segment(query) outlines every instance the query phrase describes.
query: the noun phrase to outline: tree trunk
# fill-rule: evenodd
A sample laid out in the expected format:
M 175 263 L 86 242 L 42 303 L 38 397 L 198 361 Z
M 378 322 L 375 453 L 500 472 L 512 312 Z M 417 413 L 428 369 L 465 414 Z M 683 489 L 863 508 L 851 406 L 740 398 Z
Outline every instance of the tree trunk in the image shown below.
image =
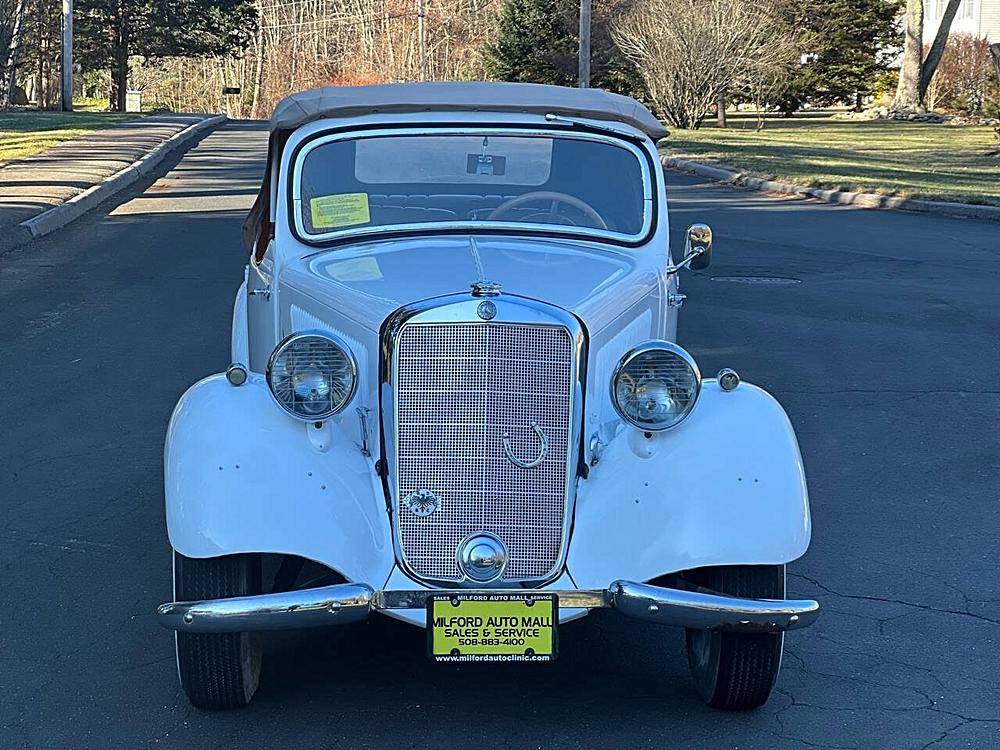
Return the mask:
M 726 109 L 726 98 L 725 91 L 719 94 L 717 101 L 717 123 L 719 128 L 727 128 Z
M 929 51 L 921 66 L 919 89 L 919 99 L 922 104 L 925 99 L 927 90 L 930 85 L 948 41 L 951 26 L 960 4 L 961 0 L 950 0 L 943 14 L 933 42 Z
M 990 45 L 990 51 L 993 59 L 998 85 L 1000 85 L 1000 43 L 994 43 Z
M 126 98 L 128 74 L 129 47 L 130 43 L 129 8 L 126 2 L 122 0 L 117 7 L 116 29 L 111 72 L 110 110 L 120 112 L 126 112 Z
M 905 42 L 897 89 L 892 106 L 896 110 L 917 109 L 921 106 L 920 79 L 921 75 L 923 24 L 923 0 L 906 0 L 904 23 Z
M 38 20 L 37 37 L 38 57 L 35 72 L 35 103 L 39 109 L 44 109 L 45 105 L 44 96 L 44 63 L 45 55 L 44 34 L 45 24 L 43 16 L 44 8 L 40 6 L 38 9 Z
M 126 99 L 128 72 L 128 50 L 119 47 L 114 53 L 114 60 L 111 72 L 111 82 L 110 107 L 112 111 L 126 112 Z
M 3 93 L 4 101 L 8 104 L 14 104 L 14 93 L 17 83 L 16 71 L 20 62 L 20 46 L 23 29 L 23 18 L 26 8 L 25 0 L 18 0 L 14 13 L 12 25 L 10 44 L 5 64 L 6 74 L 6 88 Z
M 264 13 L 263 0 L 257 0 L 257 21 L 256 56 L 252 99 L 250 116 L 254 119 L 260 118 L 260 101 L 264 71 L 265 46 L 264 29 L 265 18 Z

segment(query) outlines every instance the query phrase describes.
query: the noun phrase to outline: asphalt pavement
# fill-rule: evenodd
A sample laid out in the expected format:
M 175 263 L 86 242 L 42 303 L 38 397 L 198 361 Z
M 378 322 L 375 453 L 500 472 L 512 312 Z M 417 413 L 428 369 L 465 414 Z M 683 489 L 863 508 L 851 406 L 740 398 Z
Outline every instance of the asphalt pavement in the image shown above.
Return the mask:
M 814 521 L 813 547 L 790 568 L 789 595 L 820 598 L 825 610 L 815 627 L 790 634 L 777 690 L 765 708 L 746 714 L 719 713 L 703 706 L 688 682 L 681 631 L 630 622 L 603 611 L 562 629 L 560 659 L 550 666 L 434 665 L 426 661 L 423 630 L 379 617 L 346 627 L 267 636 L 263 682 L 251 708 L 213 714 L 191 709 L 177 685 L 172 637 L 153 622 L 154 606 L 170 597 L 170 559 L 162 503 L 162 452 L 165 427 L 175 401 L 190 383 L 228 364 L 230 311 L 245 261 L 238 230 L 261 173 L 266 137 L 262 125 L 233 123 L 205 138 L 157 180 L 53 234 L 0 256 L 0 747 L 427 748 L 983 748 L 1000 746 L 1000 592 L 997 532 L 1000 527 L 1000 310 L 1000 224 L 830 205 L 712 186 L 692 177 L 668 174 L 675 242 L 687 224 L 704 219 L 716 230 L 713 267 L 682 277 L 686 295 L 679 336 L 708 374 L 728 365 L 780 398 L 797 429 L 807 470 Z

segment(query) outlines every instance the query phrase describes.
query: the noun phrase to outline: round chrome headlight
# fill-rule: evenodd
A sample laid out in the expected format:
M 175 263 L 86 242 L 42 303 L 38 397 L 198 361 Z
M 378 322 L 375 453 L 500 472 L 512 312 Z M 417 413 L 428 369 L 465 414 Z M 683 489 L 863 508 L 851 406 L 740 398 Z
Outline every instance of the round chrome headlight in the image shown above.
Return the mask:
M 287 337 L 276 347 L 268 362 L 266 376 L 269 387 L 278 404 L 294 417 L 309 421 L 320 421 L 339 413 L 351 400 L 357 384 L 357 369 L 353 356 L 345 344 L 331 334 L 320 332 L 301 332 Z
M 694 407 L 700 392 L 701 376 L 694 359 L 681 347 L 667 341 L 649 341 L 624 354 L 612 377 L 611 390 L 612 403 L 623 419 L 643 431 L 661 431 L 675 426 L 685 419 Z

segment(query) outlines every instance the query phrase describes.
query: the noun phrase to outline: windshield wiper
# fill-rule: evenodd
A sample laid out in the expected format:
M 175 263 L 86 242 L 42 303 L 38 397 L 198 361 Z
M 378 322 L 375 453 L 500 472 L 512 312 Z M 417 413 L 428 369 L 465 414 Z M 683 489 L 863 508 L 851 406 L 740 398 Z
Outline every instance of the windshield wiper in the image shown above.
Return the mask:
M 627 131 L 619 130 L 610 126 L 556 114 L 548 112 L 545 116 L 546 121 L 566 124 L 571 126 L 613 134 L 617 136 L 622 137 L 641 142 L 643 139 L 635 134 Z

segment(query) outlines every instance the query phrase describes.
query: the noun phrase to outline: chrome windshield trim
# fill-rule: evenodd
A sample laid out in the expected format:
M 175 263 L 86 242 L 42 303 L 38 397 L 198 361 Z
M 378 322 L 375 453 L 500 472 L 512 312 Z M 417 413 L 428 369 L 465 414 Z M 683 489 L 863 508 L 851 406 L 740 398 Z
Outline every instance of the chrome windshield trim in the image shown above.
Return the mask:
M 337 132 L 318 136 L 307 141 L 295 151 L 290 190 L 295 233 L 303 242 L 314 244 L 357 237 L 388 236 L 417 232 L 487 231 L 496 230 L 519 234 L 536 233 L 564 236 L 574 236 L 640 245 L 652 232 L 654 215 L 653 182 L 648 155 L 633 141 L 607 133 L 570 131 L 561 129 L 496 127 L 469 127 L 465 128 L 425 126 L 417 128 L 374 128 L 358 132 Z M 425 136 L 438 135 L 476 135 L 540 137 L 553 137 L 601 142 L 630 151 L 638 160 L 643 180 L 643 223 L 639 233 L 629 234 L 589 228 L 560 225 L 493 221 L 464 221 L 417 223 L 349 229 L 313 234 L 306 231 L 303 216 L 301 183 L 302 171 L 305 160 L 314 149 L 334 141 L 407 135 Z
M 391 524 L 395 558 L 406 576 L 419 583 L 447 587 L 503 588 L 517 583 L 540 586 L 556 579 L 565 567 L 574 515 L 581 452 L 584 415 L 584 384 L 588 340 L 585 329 L 577 318 L 565 310 L 530 299 L 511 295 L 501 295 L 490 298 L 499 311 L 492 320 L 483 320 L 476 312 L 483 298 L 463 293 L 421 301 L 402 308 L 388 318 L 383 326 L 381 338 L 380 410 L 383 459 L 387 468 L 383 475 Z M 468 579 L 461 580 L 429 578 L 416 573 L 408 563 L 402 548 L 401 531 L 397 520 L 399 512 L 399 466 L 396 443 L 396 426 L 398 422 L 398 405 L 395 400 L 394 383 L 397 378 L 397 349 L 399 334 L 407 325 L 457 323 L 487 325 L 498 323 L 514 323 L 565 327 L 572 340 L 574 364 L 570 379 L 571 388 L 569 436 L 566 472 L 566 493 L 560 553 L 554 565 L 544 576 L 528 579 L 505 579 L 486 584 Z

